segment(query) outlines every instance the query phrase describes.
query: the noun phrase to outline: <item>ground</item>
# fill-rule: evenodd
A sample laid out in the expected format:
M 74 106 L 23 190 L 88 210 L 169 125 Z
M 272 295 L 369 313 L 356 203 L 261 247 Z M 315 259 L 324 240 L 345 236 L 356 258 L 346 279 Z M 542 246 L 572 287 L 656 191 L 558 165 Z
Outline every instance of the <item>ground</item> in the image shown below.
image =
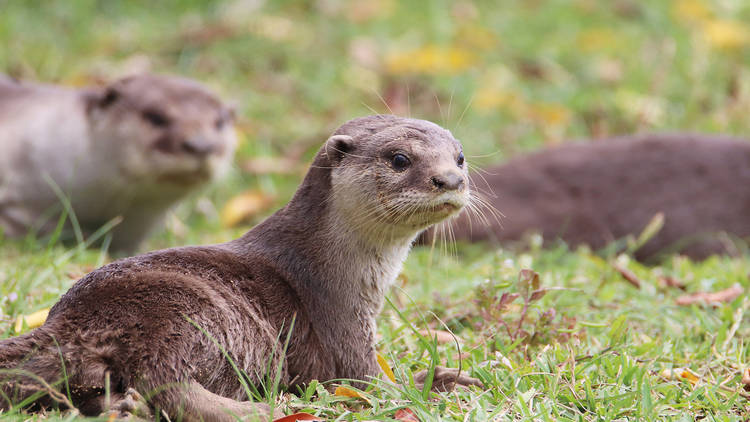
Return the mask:
M 352 117 L 383 111 L 428 119 L 444 125 L 463 141 L 468 161 L 478 167 L 547 145 L 578 139 L 599 139 L 625 133 L 680 130 L 743 135 L 750 133 L 750 4 L 734 0 L 685 0 L 642 2 L 634 0 L 434 1 L 278 1 L 48 2 L 32 7 L 28 2 L 0 0 L 0 70 L 15 77 L 81 86 L 142 69 L 186 75 L 206 82 L 236 105 L 241 142 L 235 166 L 226 179 L 181 205 L 169 219 L 166 230 L 152 239 L 144 249 L 217 242 L 235 238 L 289 198 L 302 173 L 271 174 L 258 166 L 272 156 L 302 169 L 333 128 Z M 749 287 L 750 254 L 693 262 L 677 256 L 655 266 L 643 266 L 622 255 L 556 245 L 543 251 L 532 236 L 525 249 L 491 248 L 473 245 L 415 249 L 380 318 L 378 350 L 395 373 L 396 385 L 384 375 L 358 399 L 334 394 L 317 384 L 305 390 L 275 393 L 269 399 L 288 413 L 299 410 L 333 420 L 407 420 L 400 408 L 408 408 L 420 420 L 447 420 L 747 420 L 750 415 L 743 379 L 750 356 L 747 343 L 750 301 L 743 295 L 728 301 L 679 305 L 678 297 L 693 292 Z M 0 336 L 14 336 L 17 317 L 50 307 L 82 274 L 112 259 L 106 254 L 44 239 L 0 239 Z M 412 374 L 436 364 L 457 367 L 483 380 L 486 387 L 430 396 L 409 386 Z M 629 283 L 617 268 L 627 268 L 635 274 Z M 45 419 L 74 418 L 74 414 L 52 413 Z M 427 329 L 439 331 L 435 342 L 425 333 Z M 29 419 L 13 412 L 5 417 Z

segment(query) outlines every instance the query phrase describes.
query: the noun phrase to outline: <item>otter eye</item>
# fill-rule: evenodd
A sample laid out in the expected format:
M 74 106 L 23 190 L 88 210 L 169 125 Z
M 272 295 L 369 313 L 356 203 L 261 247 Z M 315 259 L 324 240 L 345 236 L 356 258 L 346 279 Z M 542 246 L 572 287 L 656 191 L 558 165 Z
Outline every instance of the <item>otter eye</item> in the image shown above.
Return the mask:
M 402 171 L 406 169 L 411 163 L 408 157 L 403 154 L 397 153 L 392 158 L 391 163 L 394 169 L 398 171 Z
M 157 127 L 163 127 L 168 126 L 170 122 L 168 117 L 162 113 L 158 111 L 154 110 L 147 110 L 142 113 L 142 117 L 151 124 Z
M 457 162 L 458 167 L 463 167 L 464 161 L 464 154 L 461 152 L 457 158 L 456 164 Z
M 216 119 L 214 124 L 216 129 L 219 130 L 223 129 L 223 128 L 225 124 L 225 119 L 221 117 L 220 117 Z

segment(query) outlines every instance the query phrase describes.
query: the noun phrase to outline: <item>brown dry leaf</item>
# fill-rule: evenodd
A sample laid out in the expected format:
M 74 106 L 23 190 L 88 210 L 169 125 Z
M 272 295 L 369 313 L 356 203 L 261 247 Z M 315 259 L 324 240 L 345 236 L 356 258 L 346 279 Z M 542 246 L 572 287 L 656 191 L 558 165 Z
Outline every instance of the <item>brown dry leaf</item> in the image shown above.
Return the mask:
M 323 421 L 325 420 L 317 416 L 312 415 L 308 413 L 294 413 L 296 414 L 289 415 L 273 420 L 273 422 L 286 422 L 307 421 Z
M 26 326 L 30 329 L 36 328 L 43 325 L 46 320 L 50 310 L 48 307 L 43 309 L 27 315 L 22 315 L 17 318 L 15 324 L 14 328 L 16 333 L 19 333 L 23 328 L 25 321 Z
M 614 263 L 613 262 L 612 267 L 621 274 L 624 279 L 635 287 L 640 289 L 642 281 L 631 271 L 624 267 L 618 264 Z
M 262 191 L 255 190 L 253 191 L 247 191 L 234 197 L 227 202 L 221 212 L 221 222 L 226 227 L 232 227 L 248 220 L 269 208 L 273 203 L 274 198 Z
M 471 358 L 471 353 L 467 352 L 462 352 L 462 353 L 454 355 L 453 358 L 454 361 L 463 360 L 465 360 Z
M 746 391 L 750 391 L 750 368 L 746 368 L 743 372 L 742 378 L 741 381 L 743 385 L 743 389 Z
M 529 301 L 535 301 L 540 299 L 546 294 L 547 290 L 548 289 L 539 289 L 533 291 L 529 299 Z
M 394 419 L 404 422 L 420 422 L 420 421 L 411 409 L 407 408 L 403 408 L 396 411 L 394 415 Z
M 677 298 L 675 302 L 679 305 L 686 306 L 696 303 L 715 304 L 730 302 L 742 294 L 744 290 L 737 282 L 732 287 L 716 292 L 700 292 L 684 295 Z
M 700 379 L 699 375 L 687 368 L 675 368 L 671 369 L 665 369 L 659 374 L 664 378 L 668 380 L 685 380 L 689 382 L 693 385 L 697 383 Z
M 419 333 L 424 336 L 430 338 L 436 338 L 438 344 L 444 344 L 453 342 L 455 337 L 448 331 L 440 330 L 420 330 Z M 461 341 L 459 338 L 458 340 L 460 343 Z
M 685 290 L 686 287 L 684 283 L 680 280 L 671 276 L 662 276 L 658 278 L 659 284 L 664 287 L 675 288 L 682 289 L 680 290 Z
M 358 391 L 350 387 L 346 386 L 337 386 L 334 392 L 334 395 L 339 396 L 354 398 L 361 399 L 368 401 L 368 399 Z

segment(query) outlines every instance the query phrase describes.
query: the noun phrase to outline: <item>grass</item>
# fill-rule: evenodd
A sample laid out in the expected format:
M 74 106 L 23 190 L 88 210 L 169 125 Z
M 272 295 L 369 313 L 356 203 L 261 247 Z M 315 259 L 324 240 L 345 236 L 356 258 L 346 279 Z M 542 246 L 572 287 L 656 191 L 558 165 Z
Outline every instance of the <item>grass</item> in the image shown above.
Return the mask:
M 238 236 L 263 216 L 255 215 L 246 225 L 226 228 L 217 217 L 225 202 L 247 189 L 260 189 L 281 205 L 291 196 L 300 176 L 249 174 L 240 165 L 252 157 L 282 157 L 291 147 L 321 143 L 336 126 L 352 117 L 391 110 L 442 123 L 463 140 L 468 160 L 481 166 L 516 154 L 571 139 L 586 139 L 646 131 L 682 130 L 738 134 L 750 134 L 750 34 L 743 23 L 750 21 L 750 5 L 737 1 L 684 0 L 641 2 L 635 0 L 402 2 L 338 1 L 211 2 L 180 0 L 157 2 L 51 1 L 34 7 L 21 0 L 0 0 L 0 70 L 17 77 L 76 85 L 92 83 L 143 67 L 190 76 L 208 83 L 237 105 L 241 139 L 236 168 L 226 179 L 177 208 L 166 231 L 152 239 L 145 249 L 224 241 Z M 312 384 L 303 392 L 283 392 L 275 398 L 283 410 L 316 413 L 330 420 L 392 420 L 398 408 L 409 407 L 420 420 L 748 420 L 750 414 L 741 379 L 748 362 L 748 301 L 744 297 L 714 306 L 678 306 L 674 300 L 684 292 L 658 282 L 665 275 L 684 281 L 686 291 L 715 291 L 739 283 L 747 290 L 750 257 L 714 258 L 698 263 L 677 256 L 651 268 L 627 258 L 558 246 L 541 251 L 531 239 L 528 250 L 492 250 L 476 245 L 457 245 L 451 255 L 418 247 L 407 260 L 400 285 L 388 295 L 395 308 L 386 306 L 379 321 L 379 350 L 395 371 L 399 384 L 380 379 L 363 393 L 367 400 L 335 396 L 321 384 Z M 33 238 L 0 240 L 0 334 L 10 337 L 16 317 L 50 306 L 83 274 L 111 259 L 101 251 L 72 248 Z M 460 354 L 455 342 L 435 343 L 414 333 L 428 328 L 453 332 L 459 341 L 462 368 L 482 380 L 487 388 L 427 396 L 409 383 L 414 373 L 437 364 L 457 367 Z M 525 316 L 522 298 L 503 304 L 502 293 L 523 293 L 518 274 L 525 267 L 539 272 L 541 288 L 560 287 L 529 303 Z M 627 284 L 611 264 L 627 265 L 642 281 L 640 289 Z M 684 368 L 695 375 L 671 377 L 669 370 Z M 53 413 L 40 418 L 69 419 L 76 415 Z M 5 418 L 23 420 L 37 417 L 12 413 Z M 315 150 L 311 145 L 300 160 L 309 160 Z

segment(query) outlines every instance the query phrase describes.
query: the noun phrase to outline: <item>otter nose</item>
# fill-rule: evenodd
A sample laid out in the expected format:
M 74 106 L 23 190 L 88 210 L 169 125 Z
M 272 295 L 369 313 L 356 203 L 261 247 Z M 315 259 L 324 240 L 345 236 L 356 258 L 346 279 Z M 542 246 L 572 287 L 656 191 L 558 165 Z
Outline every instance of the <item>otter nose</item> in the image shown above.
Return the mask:
M 213 143 L 206 140 L 202 138 L 191 138 L 184 140 L 181 146 L 184 152 L 193 155 L 201 157 L 206 156 L 210 154 L 215 151 L 215 146 Z
M 433 176 L 431 179 L 432 184 L 438 189 L 447 191 L 452 190 L 462 190 L 465 184 L 463 176 L 455 172 L 450 172 L 440 175 Z

